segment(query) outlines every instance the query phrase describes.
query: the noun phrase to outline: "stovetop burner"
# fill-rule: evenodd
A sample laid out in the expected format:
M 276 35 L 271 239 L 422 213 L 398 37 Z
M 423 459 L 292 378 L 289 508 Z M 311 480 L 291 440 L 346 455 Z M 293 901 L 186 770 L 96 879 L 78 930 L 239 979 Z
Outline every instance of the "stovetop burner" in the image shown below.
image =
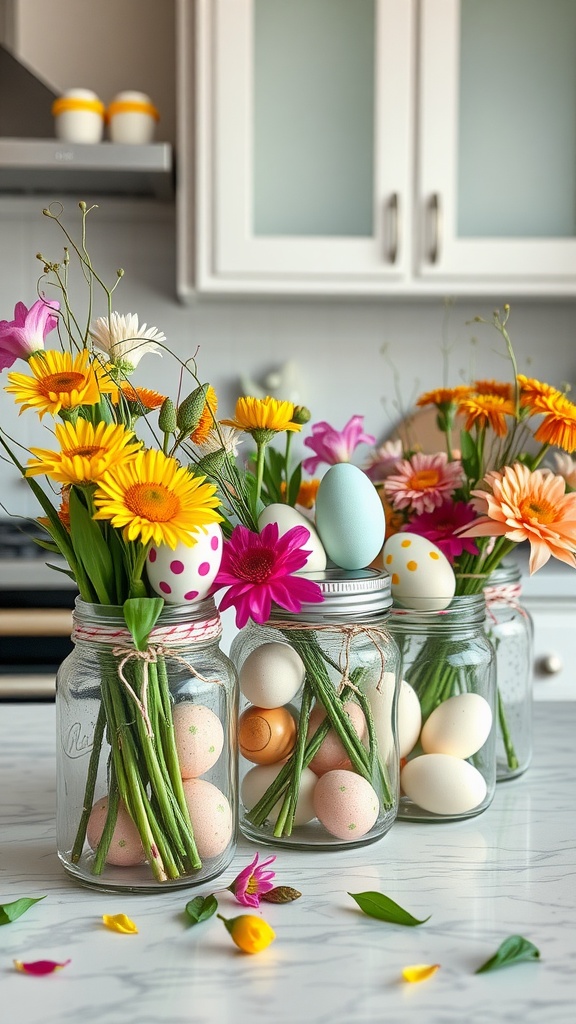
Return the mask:
M 47 535 L 34 520 L 16 517 L 0 518 L 0 558 L 7 559 L 24 559 L 47 558 L 47 552 L 35 542 L 34 538 L 46 539 Z

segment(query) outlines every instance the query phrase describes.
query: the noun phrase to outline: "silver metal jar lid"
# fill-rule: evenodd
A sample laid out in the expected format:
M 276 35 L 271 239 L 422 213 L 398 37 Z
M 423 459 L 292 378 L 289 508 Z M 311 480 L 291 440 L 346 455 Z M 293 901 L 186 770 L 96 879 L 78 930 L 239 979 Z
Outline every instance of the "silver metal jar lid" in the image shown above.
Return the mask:
M 344 570 L 337 567 L 332 567 L 320 572 L 313 572 L 302 574 L 319 585 L 324 600 L 320 603 L 303 603 L 301 612 L 297 615 L 292 615 L 280 609 L 273 611 L 272 620 L 277 617 L 313 622 L 332 621 L 354 621 L 361 622 L 380 617 L 390 609 L 392 602 L 390 576 L 386 571 L 368 568 L 356 570 Z

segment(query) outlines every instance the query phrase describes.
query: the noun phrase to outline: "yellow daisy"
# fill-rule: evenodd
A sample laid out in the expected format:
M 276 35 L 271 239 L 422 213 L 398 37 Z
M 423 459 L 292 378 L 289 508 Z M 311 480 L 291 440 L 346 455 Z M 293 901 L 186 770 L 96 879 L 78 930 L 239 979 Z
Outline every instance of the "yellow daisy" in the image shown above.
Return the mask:
M 79 418 L 76 423 L 66 422 L 55 426 L 56 437 L 60 445 L 60 452 L 31 447 L 31 451 L 36 457 L 36 461 L 30 459 L 26 471 L 26 476 L 43 474 L 63 484 L 73 484 L 84 485 L 99 481 L 106 472 L 120 462 L 124 463 L 135 455 L 141 446 L 134 434 L 122 425 L 107 424 L 101 421 L 95 427 L 85 419 Z
M 294 406 L 291 402 L 278 400 L 269 396 L 261 399 L 247 396 L 240 397 L 237 401 L 234 419 L 221 421 L 225 424 L 250 433 L 256 437 L 258 433 L 264 431 L 272 434 L 285 431 L 301 431 L 301 425 L 293 422 Z
M 40 420 L 46 412 L 56 417 L 62 410 L 71 410 L 83 405 L 91 405 L 99 403 L 102 393 L 109 393 L 116 386 L 104 376 L 97 375 L 91 362 L 91 353 L 87 350 L 83 350 L 73 356 L 69 353 L 51 350 L 31 356 L 27 362 L 33 376 L 14 372 L 8 375 L 9 385 L 4 389 L 8 392 L 14 394 L 16 403 L 22 403 L 21 412 L 30 407 L 38 412 Z
M 118 465 L 100 481 L 93 499 L 97 508 L 94 519 L 111 521 L 112 526 L 122 530 L 126 541 L 140 540 L 144 546 L 151 541 L 174 549 L 179 541 L 192 547 L 198 538 L 191 532 L 210 524 L 219 522 L 222 518 L 216 510 L 219 504 L 215 486 L 205 482 L 205 477 L 193 477 L 187 468 L 180 466 L 177 460 L 156 449 L 139 452 L 131 462 Z
M 210 385 L 207 390 L 205 404 L 198 423 L 190 438 L 193 443 L 200 445 L 206 442 L 214 426 L 218 403 L 217 396 L 214 388 Z

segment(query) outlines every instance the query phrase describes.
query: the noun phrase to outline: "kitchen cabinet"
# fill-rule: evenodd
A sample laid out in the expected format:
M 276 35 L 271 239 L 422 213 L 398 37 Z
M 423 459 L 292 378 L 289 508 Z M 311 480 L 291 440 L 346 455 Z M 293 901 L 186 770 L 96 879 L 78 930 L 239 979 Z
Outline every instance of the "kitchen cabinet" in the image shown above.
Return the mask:
M 424 296 L 462 294 L 576 296 L 576 5 L 562 0 L 412 0 L 240 0 L 179 0 L 177 34 L 179 118 L 179 293 L 185 298 L 199 292 Z

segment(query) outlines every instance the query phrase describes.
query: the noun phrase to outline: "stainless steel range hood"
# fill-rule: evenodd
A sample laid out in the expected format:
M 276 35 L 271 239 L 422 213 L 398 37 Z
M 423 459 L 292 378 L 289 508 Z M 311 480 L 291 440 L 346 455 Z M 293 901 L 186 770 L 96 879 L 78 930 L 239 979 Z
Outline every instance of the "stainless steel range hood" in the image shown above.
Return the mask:
M 0 44 L 0 192 L 16 194 L 53 192 L 86 195 L 117 195 L 150 196 L 167 200 L 173 195 L 173 172 L 172 149 L 169 143 L 153 143 L 145 145 L 123 145 L 107 142 L 92 145 L 63 143 L 55 138 L 51 107 L 56 94 Z

